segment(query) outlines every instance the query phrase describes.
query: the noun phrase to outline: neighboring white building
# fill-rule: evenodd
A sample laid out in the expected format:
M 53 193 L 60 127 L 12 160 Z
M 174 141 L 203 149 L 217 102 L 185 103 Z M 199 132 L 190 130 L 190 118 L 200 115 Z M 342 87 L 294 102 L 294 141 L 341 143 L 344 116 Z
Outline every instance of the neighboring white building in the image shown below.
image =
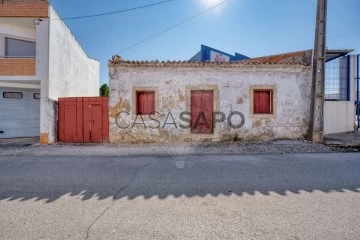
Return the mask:
M 329 61 L 326 66 L 325 91 L 324 118 L 324 134 L 330 134 L 353 131 L 355 129 L 356 121 L 356 106 L 355 102 L 357 101 L 356 91 L 356 76 L 357 64 L 355 55 L 349 55 Z M 349 53 L 352 50 L 333 50 L 333 52 L 342 52 L 342 55 Z
M 25 137 L 40 136 L 41 143 L 50 143 L 56 141 L 56 128 L 57 110 L 56 103 L 59 97 L 86 97 L 99 95 L 99 61 L 89 58 L 78 42 L 50 4 L 45 0 L 32 0 L 22 1 L 5 0 L 0 2 L 0 126 L 0 138 Z

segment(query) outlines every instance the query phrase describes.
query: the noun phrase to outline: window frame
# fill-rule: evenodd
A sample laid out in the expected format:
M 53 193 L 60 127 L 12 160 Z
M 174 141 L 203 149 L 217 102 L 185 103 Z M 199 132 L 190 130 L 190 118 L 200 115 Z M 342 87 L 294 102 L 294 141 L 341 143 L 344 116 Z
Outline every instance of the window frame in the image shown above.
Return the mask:
M 249 92 L 250 98 L 250 117 L 255 118 L 275 118 L 277 115 L 277 89 L 276 85 L 252 85 L 254 86 L 250 86 L 250 94 Z M 272 111 L 272 113 L 266 113 L 268 114 L 260 113 L 255 113 L 254 110 L 255 99 L 254 99 L 256 90 L 257 91 L 271 91 L 271 97 L 270 102 L 271 100 L 271 105 L 270 107 Z
M 6 58 L 10 58 L 8 59 L 15 58 L 30 58 L 28 59 L 36 58 L 36 39 L 30 38 L 28 38 L 17 36 L 5 34 L 1 37 L 3 38 L 3 45 L 2 43 L 3 50 L 3 57 Z M 8 56 L 7 53 L 7 38 L 11 39 L 16 40 L 33 43 L 35 44 L 35 56 Z
M 3 98 L 6 99 L 19 100 L 24 98 L 24 94 L 21 92 L 8 91 L 4 91 L 2 95 Z M 21 94 L 21 97 L 20 98 L 6 97 L 5 98 L 5 94 L 8 94 L 6 93 L 15 94 Z
M 37 93 L 33 93 L 33 99 L 38 100 L 42 99 L 41 98 L 41 93 Z M 37 98 L 34 96 L 38 94 L 39 96 L 39 98 Z
M 191 92 L 194 91 L 213 91 L 213 113 L 215 112 L 219 112 L 220 110 L 220 86 L 217 84 L 187 84 L 185 87 L 185 98 L 184 100 L 186 104 L 186 111 L 190 114 L 192 110 L 191 99 Z M 221 124 L 217 122 L 213 118 L 213 129 L 212 133 L 204 134 L 200 134 L 192 133 L 191 128 L 191 126 L 188 128 L 184 130 L 184 139 L 187 141 L 207 141 L 210 139 L 220 139 L 222 133 L 220 127 Z M 190 116 L 190 121 L 191 119 L 191 114 Z

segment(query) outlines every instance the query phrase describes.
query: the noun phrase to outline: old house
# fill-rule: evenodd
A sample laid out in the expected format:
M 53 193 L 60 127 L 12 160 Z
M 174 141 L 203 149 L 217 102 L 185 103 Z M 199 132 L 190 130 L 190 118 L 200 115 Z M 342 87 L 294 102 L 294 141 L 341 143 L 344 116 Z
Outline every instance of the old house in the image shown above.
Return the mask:
M 124 61 L 117 55 L 109 62 L 110 80 L 110 142 L 114 143 L 127 142 L 159 142 L 172 140 L 181 141 L 201 141 L 205 140 L 218 141 L 233 139 L 256 140 L 287 139 L 297 139 L 302 138 L 307 134 L 309 123 L 311 87 L 311 61 L 312 51 L 310 50 L 234 62 L 192 62 Z

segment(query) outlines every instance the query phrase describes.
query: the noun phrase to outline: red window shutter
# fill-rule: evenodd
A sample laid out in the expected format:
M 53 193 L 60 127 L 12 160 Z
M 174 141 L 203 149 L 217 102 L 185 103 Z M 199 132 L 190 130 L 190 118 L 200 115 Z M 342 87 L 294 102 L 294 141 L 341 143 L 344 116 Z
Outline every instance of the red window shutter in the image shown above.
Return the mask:
M 147 101 L 146 108 L 145 110 L 146 114 L 150 114 L 155 112 L 155 93 L 153 92 L 147 92 L 146 97 L 147 95 Z
M 254 114 L 272 114 L 272 90 L 255 90 L 254 93 Z
M 153 92 L 137 92 L 137 114 L 143 115 L 147 115 L 155 112 L 155 93 Z

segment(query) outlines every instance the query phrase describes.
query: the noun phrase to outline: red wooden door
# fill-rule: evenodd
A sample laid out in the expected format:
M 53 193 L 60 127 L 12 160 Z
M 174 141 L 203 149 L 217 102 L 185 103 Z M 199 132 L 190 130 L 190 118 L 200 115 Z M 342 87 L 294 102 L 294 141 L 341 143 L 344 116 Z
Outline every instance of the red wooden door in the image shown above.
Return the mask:
M 108 102 L 108 98 L 103 98 L 96 97 L 92 98 L 59 98 L 58 137 L 59 142 L 74 143 L 100 143 L 109 141 L 109 125 Z
M 103 98 L 99 97 L 97 98 L 83 98 L 83 105 L 84 113 L 83 111 L 84 119 L 84 143 L 101 143 L 109 141 L 109 121 L 108 98 Z
M 191 119 L 192 133 L 209 134 L 213 133 L 213 91 L 191 91 Z
M 60 142 L 75 143 L 81 143 L 84 141 L 83 130 L 83 117 L 82 113 L 83 109 L 82 99 L 76 98 L 61 98 L 58 103 L 59 107 L 58 108 L 58 139 Z
M 93 143 L 102 143 L 103 141 L 103 135 L 102 112 L 102 105 L 100 104 L 96 104 L 92 105 L 89 105 L 89 114 L 90 120 L 89 118 L 90 123 L 89 127 L 90 137 L 90 142 Z

